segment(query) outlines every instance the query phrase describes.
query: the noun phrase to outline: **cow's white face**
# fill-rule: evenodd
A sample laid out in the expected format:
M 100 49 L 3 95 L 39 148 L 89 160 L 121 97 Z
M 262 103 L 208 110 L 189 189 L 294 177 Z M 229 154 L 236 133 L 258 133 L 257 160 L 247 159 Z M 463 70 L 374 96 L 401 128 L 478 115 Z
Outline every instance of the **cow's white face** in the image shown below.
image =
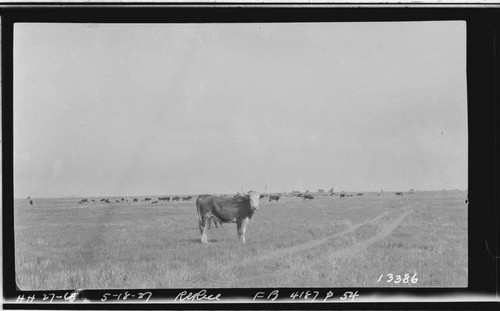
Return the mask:
M 255 211 L 256 210 L 258 209 L 259 205 L 259 201 L 261 197 L 262 196 L 258 193 L 253 191 L 250 191 L 248 194 L 249 202 L 251 209 Z

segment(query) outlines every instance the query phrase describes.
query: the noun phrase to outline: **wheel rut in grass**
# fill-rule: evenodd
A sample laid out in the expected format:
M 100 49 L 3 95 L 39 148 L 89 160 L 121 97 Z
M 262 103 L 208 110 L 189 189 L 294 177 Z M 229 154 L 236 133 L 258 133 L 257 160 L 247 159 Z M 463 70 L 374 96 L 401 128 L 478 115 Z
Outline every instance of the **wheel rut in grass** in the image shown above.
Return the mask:
M 372 237 L 368 239 L 355 244 L 350 247 L 330 253 L 329 259 L 333 259 L 351 257 L 355 255 L 373 244 L 381 241 L 389 236 L 401 223 L 405 218 L 415 211 L 415 208 L 411 207 L 407 207 L 403 211 L 401 215 L 393 221 L 382 228 L 382 230 Z M 386 211 L 373 218 L 358 224 L 354 225 L 348 229 L 334 235 L 318 240 L 281 250 L 276 251 L 257 258 L 254 260 L 264 260 L 273 259 L 286 254 L 290 254 L 320 246 L 333 238 L 352 232 L 361 227 L 367 224 L 375 222 L 382 218 L 395 213 Z M 236 279 L 237 283 L 263 278 L 280 274 L 291 269 L 292 268 L 285 268 L 269 273 L 240 278 Z M 307 261 L 301 267 L 306 268 L 310 267 L 324 260 L 324 258 Z
M 105 242 L 105 236 L 108 229 L 106 226 L 110 221 L 113 216 L 114 212 L 117 208 L 116 206 L 110 206 L 105 208 L 103 215 L 99 219 L 98 223 L 93 227 L 93 232 L 90 238 L 84 243 L 80 249 L 79 253 L 81 254 L 83 259 L 86 264 L 91 265 L 95 264 L 99 262 L 99 256 L 98 251 L 104 246 Z
M 351 247 L 344 249 L 339 250 L 335 252 L 331 253 L 329 258 L 336 258 L 351 257 L 372 245 L 383 240 L 389 236 L 401 223 L 404 219 L 415 211 L 415 209 L 408 209 L 403 213 L 394 221 L 387 225 L 383 227 L 383 229 L 374 236 L 368 239 L 355 244 Z M 314 260 L 307 263 L 306 266 L 311 266 L 319 262 L 319 260 Z
M 375 217 L 351 226 L 345 230 L 324 238 L 319 239 L 311 241 L 283 249 L 279 249 L 270 253 L 267 253 L 257 257 L 254 257 L 243 262 L 243 264 L 248 264 L 246 263 L 257 261 L 274 259 L 284 255 L 288 255 L 289 254 L 307 250 L 313 248 L 323 245 L 331 240 L 353 232 L 362 227 L 366 225 L 374 223 L 385 217 L 395 213 L 398 211 L 385 211 Z M 408 207 L 404 210 L 412 209 L 412 207 Z

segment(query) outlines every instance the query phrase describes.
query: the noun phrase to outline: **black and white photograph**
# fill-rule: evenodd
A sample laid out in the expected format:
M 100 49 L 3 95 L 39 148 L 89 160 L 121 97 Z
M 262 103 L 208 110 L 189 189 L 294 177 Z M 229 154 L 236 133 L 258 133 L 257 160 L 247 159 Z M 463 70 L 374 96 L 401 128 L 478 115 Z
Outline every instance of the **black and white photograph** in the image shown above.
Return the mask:
M 347 287 L 462 288 L 468 287 L 468 146 L 466 48 L 466 21 L 451 21 L 243 23 L 15 23 L 13 35 L 13 167 L 15 266 L 17 286 L 23 290 L 107 289 Z

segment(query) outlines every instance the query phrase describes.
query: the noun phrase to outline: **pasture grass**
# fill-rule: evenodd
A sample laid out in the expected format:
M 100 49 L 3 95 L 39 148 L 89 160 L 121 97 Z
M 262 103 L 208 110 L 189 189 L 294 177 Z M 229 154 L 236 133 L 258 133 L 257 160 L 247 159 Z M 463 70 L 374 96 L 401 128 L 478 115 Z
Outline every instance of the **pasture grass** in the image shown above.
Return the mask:
M 337 197 L 320 196 L 311 201 L 284 197 L 277 203 L 262 200 L 259 209 L 247 228 L 247 244 L 238 243 L 235 224 L 227 224 L 208 231 L 209 244 L 201 245 L 195 201 L 154 204 L 143 203 L 78 204 L 78 199 L 35 199 L 35 207 L 30 207 L 25 200 L 16 200 L 14 224 L 17 284 L 22 289 L 31 290 L 128 288 L 233 287 L 432 287 L 467 287 L 467 212 L 464 192 L 441 192 L 418 192 L 400 197 L 390 193 L 373 193 L 341 199 Z M 381 274 L 417 274 L 417 284 L 399 284 L 377 281 Z

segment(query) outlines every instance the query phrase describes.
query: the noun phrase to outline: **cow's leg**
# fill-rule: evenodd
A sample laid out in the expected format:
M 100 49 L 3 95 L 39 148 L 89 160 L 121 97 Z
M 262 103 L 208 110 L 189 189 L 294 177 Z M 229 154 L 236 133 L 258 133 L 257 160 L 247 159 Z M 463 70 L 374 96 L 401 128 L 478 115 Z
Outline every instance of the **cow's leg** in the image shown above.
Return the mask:
M 206 231 L 208 224 L 208 220 L 206 217 L 202 217 L 199 222 L 199 226 L 201 235 L 201 242 L 204 244 L 208 243 L 207 234 L 206 236 Z
M 240 242 L 245 243 L 246 243 L 245 236 L 246 231 L 246 227 L 249 221 L 249 219 L 248 217 L 241 220 L 238 220 L 237 225 L 237 229 Z

